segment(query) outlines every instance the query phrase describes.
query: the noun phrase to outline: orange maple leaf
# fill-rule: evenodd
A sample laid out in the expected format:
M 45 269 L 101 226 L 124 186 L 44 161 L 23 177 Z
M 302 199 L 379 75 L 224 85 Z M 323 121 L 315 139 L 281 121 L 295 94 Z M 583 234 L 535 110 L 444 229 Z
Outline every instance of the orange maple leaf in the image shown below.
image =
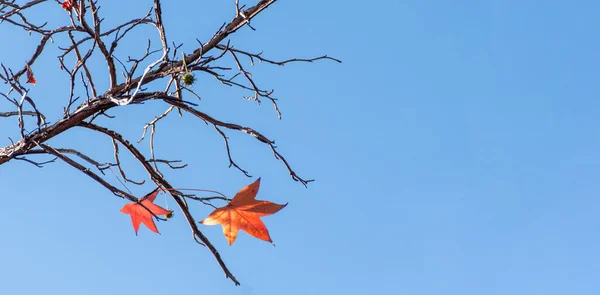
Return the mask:
M 35 85 L 36 85 L 36 81 L 34 77 L 33 72 L 28 64 L 26 65 L 27 79 L 26 83 L 31 83 Z
M 205 219 L 199 223 L 206 225 L 212 225 L 221 224 L 225 236 L 231 246 L 235 240 L 240 229 L 255 237 L 273 243 L 266 227 L 259 217 L 261 217 L 273 214 L 284 208 L 288 204 L 282 205 L 277 204 L 267 201 L 255 200 L 260 184 L 260 178 L 253 183 L 240 190 L 234 197 L 229 204 L 214 211 Z
M 120 212 L 130 215 L 136 236 L 139 228 L 141 223 L 145 224 L 148 228 L 156 233 L 159 233 L 155 224 L 153 220 L 153 214 L 156 215 L 168 214 L 172 213 L 172 210 L 167 210 L 153 203 L 155 199 L 159 192 L 159 187 L 140 199 L 140 203 L 130 203 L 123 206 Z

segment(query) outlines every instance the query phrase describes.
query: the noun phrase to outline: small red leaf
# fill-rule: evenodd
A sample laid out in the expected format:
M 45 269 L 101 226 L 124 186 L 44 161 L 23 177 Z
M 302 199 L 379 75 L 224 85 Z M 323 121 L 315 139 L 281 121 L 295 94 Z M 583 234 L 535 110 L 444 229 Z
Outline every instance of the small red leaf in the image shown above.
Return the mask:
M 66 0 L 62 3 L 61 7 L 67 11 L 69 11 L 73 8 L 78 8 L 77 0 Z
M 31 83 L 35 85 L 36 85 L 36 81 L 34 77 L 33 72 L 28 64 L 27 66 L 26 64 L 27 76 L 27 82 L 25 83 Z
M 159 233 L 155 224 L 153 220 L 153 214 L 156 215 L 170 214 L 173 212 L 171 210 L 167 210 L 153 203 L 155 199 L 159 192 L 158 187 L 155 190 L 140 199 L 140 203 L 130 203 L 125 205 L 120 211 L 121 212 L 130 215 L 136 236 L 139 228 L 141 223 L 145 224 L 148 228 L 156 233 Z

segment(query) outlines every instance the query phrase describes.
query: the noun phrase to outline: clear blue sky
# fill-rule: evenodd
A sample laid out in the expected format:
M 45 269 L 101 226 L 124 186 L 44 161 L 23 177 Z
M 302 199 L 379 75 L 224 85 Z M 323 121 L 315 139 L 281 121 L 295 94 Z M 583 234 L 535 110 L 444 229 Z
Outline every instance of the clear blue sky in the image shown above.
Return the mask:
M 185 160 L 189 168 L 167 173 L 174 186 L 213 189 L 232 195 L 259 176 L 263 178 L 258 198 L 290 205 L 275 215 L 263 218 L 277 247 L 241 233 L 232 247 L 228 246 L 219 226 L 203 227 L 243 286 L 236 287 L 225 278 L 209 251 L 196 245 L 180 213 L 168 222 L 158 222 L 159 236 L 142 227 L 136 237 L 127 216 L 118 211 L 126 203 L 70 167 L 59 162 L 40 169 L 20 161 L 0 166 L 3 208 L 0 218 L 1 245 L 0 250 L 2 293 L 9 294 L 469 294 L 598 294 L 600 265 L 600 115 L 599 1 L 337 1 L 278 1 L 253 22 L 256 33 L 245 27 L 231 38 L 233 45 L 275 58 L 306 57 L 329 54 L 343 60 L 343 64 L 322 62 L 281 67 L 259 65 L 251 69 L 259 84 L 276 89 L 284 119 L 278 122 L 270 104 L 257 105 L 241 99 L 242 92 L 226 89 L 203 75 L 194 88 L 202 97 L 199 108 L 220 118 L 250 126 L 273 138 L 300 176 L 318 179 L 306 189 L 292 180 L 266 147 L 244 134 L 230 133 L 234 158 L 255 177 L 249 179 L 228 165 L 221 138 L 209 127 L 187 115 L 183 120 L 172 115 L 158 130 L 159 156 Z M 206 40 L 233 12 L 233 0 L 163 3 L 169 41 L 185 44 L 183 50 L 192 52 L 195 38 Z M 57 69 L 56 54 L 51 51 L 43 57 L 47 66 L 34 68 L 39 83 L 30 93 L 49 114 L 62 111 L 66 82 Z M 141 136 L 142 126 L 165 108 L 157 102 L 114 110 L 123 120 L 103 122 L 135 141 Z M 21 67 L 37 38 L 0 24 L 0 61 L 11 67 Z M 109 140 L 76 130 L 49 142 L 55 146 L 78 148 L 107 162 L 113 157 Z M 106 26 L 131 16 L 140 16 L 151 7 L 151 1 L 136 1 L 136 5 L 102 2 Z M 65 12 L 49 1 L 45 9 L 30 13 L 30 19 L 46 18 L 53 24 L 67 23 Z M 7 135 L 17 136 L 14 119 L 0 119 L 1 146 L 8 144 Z M 120 57 L 138 56 L 146 43 L 124 43 Z M 199 221 L 210 213 L 210 208 L 198 205 L 193 209 Z M 132 163 L 130 177 L 141 180 L 147 175 Z M 129 186 L 139 196 L 152 189 L 149 183 L 142 188 Z M 147 141 L 138 146 L 147 153 Z M 164 206 L 162 194 L 156 202 Z

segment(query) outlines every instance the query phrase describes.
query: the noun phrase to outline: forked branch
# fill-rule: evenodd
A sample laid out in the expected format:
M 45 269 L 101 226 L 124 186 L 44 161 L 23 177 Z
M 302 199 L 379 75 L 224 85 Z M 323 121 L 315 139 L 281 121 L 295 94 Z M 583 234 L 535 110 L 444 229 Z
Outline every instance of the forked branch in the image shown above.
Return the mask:
M 248 134 L 267 146 L 277 160 L 281 161 L 292 179 L 306 185 L 313 180 L 301 178 L 277 149 L 275 142 L 252 128 L 219 120 L 204 111 L 201 105 L 189 102 L 200 98 L 195 73 L 207 73 L 225 85 L 251 92 L 250 99 L 259 102 L 263 99 L 270 99 L 280 119 L 281 113 L 273 90 L 257 84 L 249 68 L 257 61 L 279 66 L 295 62 L 311 63 L 320 60 L 341 61 L 325 55 L 314 58 L 294 58 L 278 61 L 234 47 L 230 36 L 245 26 L 255 31 L 261 28 L 250 26 L 253 19 L 277 0 L 258 0 L 251 6 L 240 5 L 238 0 L 232 1 L 232 19 L 219 27 L 209 40 L 200 41 L 191 53 L 181 54 L 182 44 L 177 44 L 172 34 L 167 41 L 168 29 L 163 21 L 163 5 L 171 3 L 155 0 L 136 17 L 109 27 L 103 21 L 102 0 L 74 0 L 56 1 L 34 0 L 19 5 L 13 0 L 0 0 L 0 26 L 13 26 L 40 37 L 33 48 L 13 47 L 17 50 L 29 50 L 31 55 L 24 63 L 10 66 L 11 60 L 0 60 L 0 80 L 6 89 L 0 92 L 0 98 L 9 104 L 9 109 L 0 109 L 0 118 L 17 121 L 15 133 L 21 137 L 0 148 L 0 166 L 12 160 L 23 161 L 41 167 L 58 159 L 83 173 L 117 196 L 141 204 L 135 196 L 112 185 L 106 178 L 105 171 L 110 170 L 126 189 L 125 183 L 144 184 L 146 179 L 130 180 L 120 149 L 125 148 L 134 160 L 148 173 L 147 178 L 170 195 L 177 204 L 189 226 L 194 240 L 209 249 L 227 277 L 239 286 L 238 281 L 227 267 L 216 248 L 200 230 L 186 201 L 196 201 L 213 208 L 212 200 L 231 201 L 225 196 L 198 197 L 184 194 L 173 188 L 159 169 L 159 163 L 174 169 L 182 169 L 188 166 L 179 164 L 181 160 L 168 160 L 156 158 L 154 137 L 159 124 L 167 124 L 164 119 L 176 109 L 181 119 L 187 113 L 212 126 L 223 139 L 230 167 L 234 167 L 250 178 L 250 173 L 235 162 L 228 136 L 231 130 Z M 110 120 L 119 120 L 122 115 L 110 114 L 111 110 L 123 105 L 135 105 L 136 112 L 143 108 L 142 104 L 152 100 L 166 105 L 166 111 L 154 115 L 154 119 L 143 127 L 142 142 L 149 128 L 149 155 L 147 156 L 117 131 L 100 126 Z M 47 143 L 55 137 L 70 132 L 76 126 L 92 134 L 100 133 L 108 136 L 113 146 L 112 151 L 102 151 L 112 158 L 106 162 L 99 161 L 75 149 L 55 148 Z M 55 64 L 57 71 L 62 71 L 69 93 L 63 97 L 50 96 L 41 85 L 37 88 L 33 70 L 42 66 L 38 61 L 52 46 L 61 51 Z M 131 36 L 136 27 L 152 25 L 156 30 L 149 36 L 145 50 L 138 52 L 128 52 L 126 56 L 119 56 L 118 45 Z M 46 23 L 28 19 L 30 8 L 37 7 L 50 9 L 64 10 L 62 25 L 49 29 Z M 62 102 L 59 116 L 47 116 L 35 103 L 42 100 Z M 38 155 L 49 155 L 55 158 L 45 161 L 31 160 Z M 99 58 L 104 61 L 101 66 L 90 62 Z M 108 88 L 101 89 L 103 80 L 108 82 Z M 81 163 L 96 169 L 92 170 Z

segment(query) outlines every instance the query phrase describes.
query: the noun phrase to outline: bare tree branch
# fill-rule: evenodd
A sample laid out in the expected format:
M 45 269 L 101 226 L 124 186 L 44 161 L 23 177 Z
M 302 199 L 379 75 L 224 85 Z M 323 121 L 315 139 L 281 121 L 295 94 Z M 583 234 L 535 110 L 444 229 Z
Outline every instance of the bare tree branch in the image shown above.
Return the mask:
M 132 195 L 118 189 L 107 182 L 99 176 L 80 164 L 69 158 L 63 155 L 52 147 L 43 144 L 39 144 L 39 147 L 49 154 L 53 155 L 62 160 L 66 163 L 73 167 L 77 169 L 91 178 L 102 185 L 109 190 L 114 194 L 119 197 L 127 199 L 133 202 L 138 202 L 138 199 Z
M 131 144 L 127 141 L 123 139 L 121 135 L 113 131 L 97 125 L 83 122 L 80 122 L 79 126 L 105 134 L 122 144 L 132 155 L 144 168 L 148 172 L 150 177 L 158 186 L 166 189 L 178 205 L 181 211 L 184 215 L 194 235 L 200 239 L 204 245 L 208 247 L 223 270 L 227 278 L 231 279 L 236 285 L 240 284 L 229 270 L 222 259 L 219 253 L 208 239 L 199 229 L 185 202 L 181 197 L 182 193 L 175 189 L 160 175 L 149 165 L 145 157 Z
M 201 119 L 206 122 L 211 124 L 217 128 L 217 131 L 222 132 L 216 127 L 221 127 L 229 129 L 241 131 L 254 137 L 258 140 L 268 145 L 273 151 L 275 158 L 282 161 L 288 170 L 293 180 L 301 182 L 305 186 L 310 182 L 315 180 L 306 180 L 298 176 L 294 170 L 291 167 L 285 158 L 277 151 L 273 141 L 272 141 L 254 129 L 236 124 L 223 122 L 212 117 L 189 106 L 183 102 L 173 97 L 170 97 L 162 94 L 158 94 L 157 97 L 172 105 L 180 108 Z M 235 167 L 241 170 L 236 164 Z
M 58 159 L 83 173 L 117 196 L 141 204 L 138 198 L 113 186 L 105 178 L 105 170 L 110 170 L 123 185 L 127 182 L 142 185 L 146 180 L 131 180 L 119 149 L 123 146 L 148 174 L 148 178 L 160 189 L 166 191 L 179 207 L 191 230 L 193 239 L 210 250 L 226 276 L 239 286 L 238 281 L 227 267 L 216 248 L 200 230 L 186 201 L 191 200 L 216 208 L 212 201 L 232 201 L 223 195 L 206 197 L 185 194 L 173 188 L 159 169 L 160 163 L 171 169 L 184 169 L 187 165 L 178 160 L 158 159 L 154 137 L 159 124 L 167 124 L 165 118 L 176 109 L 180 119 L 187 112 L 214 128 L 223 139 L 230 167 L 234 167 L 250 178 L 249 172 L 240 166 L 234 159 L 228 135 L 231 130 L 242 132 L 255 138 L 270 149 L 276 159 L 282 162 L 292 179 L 306 185 L 313 180 L 301 178 L 279 152 L 273 141 L 252 128 L 219 120 L 205 112 L 190 100 L 200 99 L 199 92 L 195 85 L 197 73 L 205 73 L 204 78 L 216 79 L 224 85 L 252 92 L 253 96 L 245 97 L 260 103 L 262 99 L 270 99 L 279 119 L 281 115 L 273 90 L 257 84 L 249 68 L 257 61 L 279 66 L 295 62 L 311 63 L 320 60 L 341 61 L 326 55 L 313 58 L 294 58 L 278 61 L 233 46 L 230 36 L 244 26 L 254 31 L 261 28 L 251 26 L 251 21 L 277 0 L 255 0 L 254 5 L 247 7 L 235 0 L 235 13 L 230 21 L 222 24 L 208 40 L 199 41 L 194 50 L 187 54 L 182 52 L 182 44 L 172 40 L 174 35 L 167 36 L 162 7 L 171 3 L 155 0 L 140 13 L 140 17 L 123 21 L 108 28 L 103 21 L 100 0 L 70 0 L 60 1 L 32 0 L 18 5 L 15 0 L 0 0 L 0 26 L 13 26 L 25 33 L 38 36 L 39 40 L 32 48 L 17 46 L 15 50 L 27 50 L 31 55 L 27 60 L 13 68 L 6 63 L 0 63 L 0 80 L 6 89 L 0 92 L 0 98 L 8 102 L 9 108 L 0 110 L 0 118 L 16 117 L 15 131 L 21 136 L 16 142 L 10 139 L 10 144 L 0 148 L 0 166 L 13 160 L 22 161 L 41 167 Z M 124 105 L 132 105 L 141 110 L 143 104 L 152 100 L 167 106 L 165 111 L 155 115 L 153 120 L 143 126 L 143 133 L 138 143 L 144 139 L 149 129 L 149 157 L 145 155 L 117 131 L 98 125 L 105 120 L 118 120 L 122 115 L 110 114 L 112 109 Z M 58 136 L 70 132 L 75 126 L 93 134 L 100 133 L 109 137 L 113 146 L 112 156 L 115 163 L 98 161 L 75 149 L 51 147 L 48 142 Z M 32 85 L 42 90 L 41 84 L 37 86 L 34 72 L 40 64 L 41 58 L 54 49 L 60 50 L 56 66 L 63 73 L 67 96 L 58 97 L 43 91 L 32 91 Z M 130 38 L 135 28 L 151 24 L 156 29 L 148 38 L 146 49 L 122 57 L 119 45 Z M 50 28 L 47 24 L 27 16 L 33 7 L 48 8 L 44 5 L 63 12 L 63 25 Z M 35 102 L 49 99 L 65 103 L 59 116 L 51 116 L 51 124 Z M 31 160 L 38 155 L 55 157 L 45 161 Z M 98 59 L 105 60 L 100 67 L 89 61 Z M 58 108 L 46 114 L 55 114 Z M 45 110 L 48 103 L 40 104 Z M 102 150 L 110 157 L 111 152 Z M 117 76 L 117 65 L 121 72 Z M 81 163 L 98 170 L 88 168 Z

